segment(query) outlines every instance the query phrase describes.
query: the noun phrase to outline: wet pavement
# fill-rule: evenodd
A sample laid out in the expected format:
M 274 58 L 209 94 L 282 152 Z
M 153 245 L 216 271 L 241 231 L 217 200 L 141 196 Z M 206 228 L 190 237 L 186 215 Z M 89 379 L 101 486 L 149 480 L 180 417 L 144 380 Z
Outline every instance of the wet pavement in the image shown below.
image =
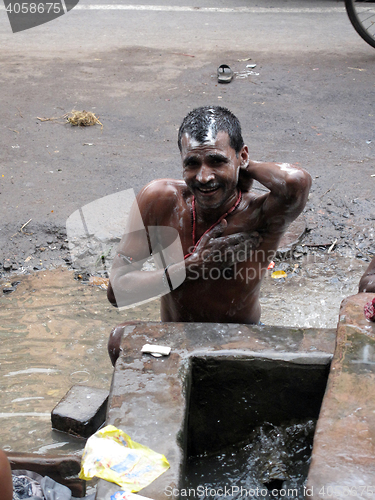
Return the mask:
M 2 222 L 0 234 L 0 263 L 19 267 L 59 265 L 68 256 L 64 240 L 66 220 L 75 210 L 101 197 L 131 188 L 136 192 L 149 181 L 162 177 L 181 178 L 181 161 L 176 143 L 177 130 L 185 114 L 195 106 L 219 104 L 227 107 L 239 116 L 252 159 L 296 163 L 307 169 L 314 180 L 305 212 L 308 230 L 305 245 L 323 245 L 324 250 L 336 240 L 336 246 L 367 258 L 374 253 L 373 157 L 374 139 L 373 112 L 374 51 L 361 40 L 349 22 L 342 1 L 318 0 L 269 1 L 263 9 L 253 0 L 236 0 L 233 5 L 254 8 L 252 12 L 238 14 L 199 12 L 192 0 L 184 0 L 184 5 L 191 6 L 192 12 L 168 12 L 106 9 L 100 10 L 74 9 L 67 15 L 50 23 L 18 34 L 12 34 L 4 11 L 0 23 L 1 56 L 2 152 L 4 158 L 0 179 Z M 105 126 L 80 128 L 49 121 L 43 123 L 35 117 L 61 116 L 74 108 L 95 112 Z M 227 86 L 217 84 L 216 68 L 224 62 L 240 75 L 249 63 L 256 64 L 256 75 L 235 79 Z M 217 2 L 206 0 L 205 5 L 217 6 Z

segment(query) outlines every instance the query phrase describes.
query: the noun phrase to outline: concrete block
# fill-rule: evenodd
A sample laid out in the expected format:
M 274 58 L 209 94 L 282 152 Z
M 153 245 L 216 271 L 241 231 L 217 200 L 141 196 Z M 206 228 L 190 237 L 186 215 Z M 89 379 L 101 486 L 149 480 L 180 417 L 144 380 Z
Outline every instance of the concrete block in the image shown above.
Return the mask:
M 98 429 L 105 421 L 107 404 L 109 392 L 107 390 L 81 385 L 74 385 L 55 407 L 51 413 L 52 428 L 77 436 L 87 438 L 97 431 Z

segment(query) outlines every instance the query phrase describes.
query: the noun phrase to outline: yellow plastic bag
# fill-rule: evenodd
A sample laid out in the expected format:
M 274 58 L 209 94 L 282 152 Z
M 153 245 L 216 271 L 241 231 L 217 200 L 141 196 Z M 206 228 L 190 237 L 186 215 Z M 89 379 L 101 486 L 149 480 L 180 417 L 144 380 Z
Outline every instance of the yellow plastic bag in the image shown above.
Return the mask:
M 160 475 L 168 469 L 170 465 L 164 455 L 155 452 L 145 446 L 132 441 L 130 437 L 122 431 L 111 425 L 109 425 L 98 431 L 88 439 L 83 453 L 81 465 L 81 470 L 79 475 L 80 479 L 89 480 L 95 476 L 120 485 L 124 490 L 132 492 L 137 492 L 152 482 Z

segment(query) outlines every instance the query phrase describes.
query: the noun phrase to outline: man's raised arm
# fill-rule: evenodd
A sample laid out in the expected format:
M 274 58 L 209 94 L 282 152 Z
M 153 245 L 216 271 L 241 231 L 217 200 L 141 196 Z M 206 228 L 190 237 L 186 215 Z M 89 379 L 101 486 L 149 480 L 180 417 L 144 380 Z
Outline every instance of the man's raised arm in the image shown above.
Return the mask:
M 282 229 L 296 218 L 302 211 L 307 201 L 312 181 L 308 172 L 297 166 L 285 163 L 274 163 L 249 161 L 248 165 L 240 168 L 239 183 L 246 187 L 246 183 L 250 184 L 252 179 L 257 181 L 271 191 L 263 196 L 262 210 L 268 226 L 276 224 L 278 229 Z

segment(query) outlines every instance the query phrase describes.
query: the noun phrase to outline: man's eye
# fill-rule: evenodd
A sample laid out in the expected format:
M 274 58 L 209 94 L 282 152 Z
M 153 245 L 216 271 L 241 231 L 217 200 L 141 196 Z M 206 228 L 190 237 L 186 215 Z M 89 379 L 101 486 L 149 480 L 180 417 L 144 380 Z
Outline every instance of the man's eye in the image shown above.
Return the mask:
M 198 165 L 198 161 L 196 160 L 191 159 L 191 160 L 186 161 L 185 164 L 186 167 L 196 167 Z
M 213 157 L 211 160 L 211 161 L 214 165 L 218 165 L 226 162 L 225 161 L 223 158 L 219 157 Z

